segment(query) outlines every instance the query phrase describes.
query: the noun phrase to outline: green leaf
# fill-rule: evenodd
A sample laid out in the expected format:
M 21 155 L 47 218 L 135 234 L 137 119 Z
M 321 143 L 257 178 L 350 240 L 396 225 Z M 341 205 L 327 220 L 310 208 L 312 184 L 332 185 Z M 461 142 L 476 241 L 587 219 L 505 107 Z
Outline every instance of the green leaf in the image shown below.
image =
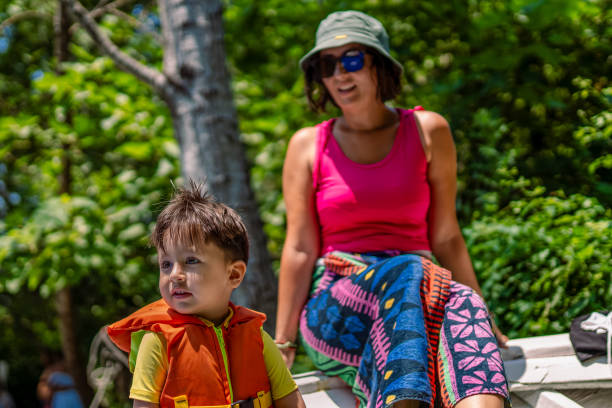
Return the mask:
M 149 142 L 127 142 L 119 146 L 116 150 L 117 152 L 127 156 L 136 160 L 143 161 L 151 158 L 152 152 L 152 148 Z

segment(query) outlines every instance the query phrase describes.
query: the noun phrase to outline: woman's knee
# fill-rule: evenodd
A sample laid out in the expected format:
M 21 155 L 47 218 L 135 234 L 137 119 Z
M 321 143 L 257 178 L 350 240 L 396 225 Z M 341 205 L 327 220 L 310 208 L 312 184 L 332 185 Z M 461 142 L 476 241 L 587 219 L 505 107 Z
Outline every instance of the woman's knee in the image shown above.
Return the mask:
M 459 401 L 455 406 L 455 408 L 504 408 L 504 399 L 502 396 L 495 394 L 479 394 L 467 397 Z
M 466 300 L 470 302 L 472 306 L 482 308 L 485 310 L 488 310 L 482 297 L 471 288 L 463 284 L 453 281 L 452 280 L 450 288 L 450 294 L 446 304 L 446 308 L 455 309 L 459 304 L 463 304 Z

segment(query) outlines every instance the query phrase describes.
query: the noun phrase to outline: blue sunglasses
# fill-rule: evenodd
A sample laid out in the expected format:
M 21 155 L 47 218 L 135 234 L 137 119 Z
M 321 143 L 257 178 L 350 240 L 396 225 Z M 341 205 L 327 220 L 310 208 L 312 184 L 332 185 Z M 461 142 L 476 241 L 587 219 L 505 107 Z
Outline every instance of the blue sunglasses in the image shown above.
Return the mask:
M 315 60 L 315 69 L 318 68 L 317 72 L 321 78 L 325 78 L 333 76 L 335 71 L 336 66 L 339 60 L 340 61 L 344 70 L 347 72 L 355 72 L 361 70 L 364 65 L 364 52 L 360 50 L 348 50 L 338 58 L 331 55 L 320 56 L 317 62 Z

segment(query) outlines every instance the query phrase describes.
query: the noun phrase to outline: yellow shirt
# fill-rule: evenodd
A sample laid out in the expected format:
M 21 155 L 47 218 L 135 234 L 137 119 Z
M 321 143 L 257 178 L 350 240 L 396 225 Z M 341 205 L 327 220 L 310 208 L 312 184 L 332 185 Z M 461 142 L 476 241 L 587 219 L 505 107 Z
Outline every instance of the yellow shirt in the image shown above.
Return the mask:
M 165 382 L 168 365 L 165 340 L 160 334 L 149 332 L 144 335 L 140 344 L 133 373 L 133 380 L 129 398 L 147 402 L 158 403 Z M 263 356 L 271 387 L 272 400 L 277 400 L 286 396 L 298 388 L 285 364 L 279 351 L 271 337 L 261 328 L 263 344 Z

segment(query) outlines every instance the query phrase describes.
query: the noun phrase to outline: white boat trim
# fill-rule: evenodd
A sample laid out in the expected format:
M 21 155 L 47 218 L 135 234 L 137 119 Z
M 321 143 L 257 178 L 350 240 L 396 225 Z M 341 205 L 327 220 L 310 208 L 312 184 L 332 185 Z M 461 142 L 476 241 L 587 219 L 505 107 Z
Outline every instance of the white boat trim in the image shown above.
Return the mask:
M 594 358 L 582 364 L 575 355 L 568 333 L 563 334 L 525 338 L 510 340 L 507 349 L 501 349 L 514 408 L 595 408 L 612 407 L 612 366 L 607 364 L 605 356 Z M 328 408 L 354 408 L 355 399 L 347 385 L 338 378 L 330 378 L 317 371 L 294 375 L 307 407 Z

